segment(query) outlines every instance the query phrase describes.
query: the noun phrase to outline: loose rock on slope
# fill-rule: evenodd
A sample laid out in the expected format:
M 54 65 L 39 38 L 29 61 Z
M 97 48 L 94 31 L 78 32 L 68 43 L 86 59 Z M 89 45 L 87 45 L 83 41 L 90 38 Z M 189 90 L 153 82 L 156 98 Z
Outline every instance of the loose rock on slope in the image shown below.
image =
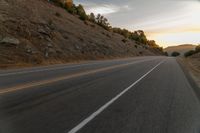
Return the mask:
M 0 45 L 0 67 L 23 65 L 51 64 L 58 63 L 63 63 L 71 61 L 89 60 L 96 59 L 104 59 L 121 57 L 125 57 L 147 55 L 155 55 L 156 51 L 146 47 L 142 44 L 138 45 L 134 41 L 126 40 L 124 43 L 124 37 L 120 35 L 107 31 L 101 27 L 97 25 L 90 22 L 85 22 L 81 20 L 76 16 L 71 15 L 65 10 L 50 3 L 46 0 L 0 0 L 0 34 L 3 38 L 0 42 L 2 44 L 8 43 L 13 44 L 18 46 L 12 47 L 7 48 L 5 45 Z

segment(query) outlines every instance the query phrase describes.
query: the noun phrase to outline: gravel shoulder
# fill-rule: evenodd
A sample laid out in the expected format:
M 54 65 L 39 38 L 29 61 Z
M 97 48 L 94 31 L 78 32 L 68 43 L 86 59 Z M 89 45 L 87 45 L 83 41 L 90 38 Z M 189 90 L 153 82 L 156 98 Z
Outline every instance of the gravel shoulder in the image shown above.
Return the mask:
M 189 76 L 195 83 L 198 88 L 200 88 L 200 62 L 199 58 L 178 58 L 177 60 L 180 64 L 187 75 L 189 75 Z

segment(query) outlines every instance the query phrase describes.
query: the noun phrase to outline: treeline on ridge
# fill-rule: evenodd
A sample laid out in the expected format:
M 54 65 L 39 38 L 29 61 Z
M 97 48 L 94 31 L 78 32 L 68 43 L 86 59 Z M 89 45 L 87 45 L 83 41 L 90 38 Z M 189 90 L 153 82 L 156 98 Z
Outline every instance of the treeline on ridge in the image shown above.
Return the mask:
M 100 14 L 95 15 L 94 13 L 90 13 L 88 16 L 86 13 L 83 6 L 80 4 L 77 6 L 74 4 L 72 0 L 69 0 L 73 3 L 64 3 L 60 1 L 62 0 L 49 0 L 47 1 L 52 2 L 57 5 L 65 9 L 70 13 L 74 15 L 78 15 L 81 20 L 85 21 L 89 21 L 93 23 L 97 24 L 102 27 L 108 31 L 113 32 L 119 34 L 123 36 L 127 39 L 129 39 L 135 41 L 139 44 L 145 44 L 149 47 L 156 49 L 163 52 L 163 48 L 158 45 L 154 40 L 148 40 L 144 32 L 145 31 L 140 30 L 132 32 L 126 29 L 124 29 L 113 27 L 109 23 L 107 18 Z M 125 40 L 124 41 L 125 43 Z

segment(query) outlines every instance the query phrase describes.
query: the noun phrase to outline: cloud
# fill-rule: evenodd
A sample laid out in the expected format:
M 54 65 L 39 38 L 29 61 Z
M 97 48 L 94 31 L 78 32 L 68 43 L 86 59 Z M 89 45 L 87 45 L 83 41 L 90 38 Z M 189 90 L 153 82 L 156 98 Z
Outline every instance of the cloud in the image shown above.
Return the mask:
M 86 9 L 88 13 L 94 12 L 92 13 L 97 14 L 99 13 L 105 15 L 105 14 L 109 14 L 117 12 L 121 9 L 120 8 L 116 6 L 112 5 L 100 5 L 102 6 L 91 7 Z
M 74 2 L 77 4 L 81 4 L 84 5 L 85 9 L 88 14 L 92 12 L 95 14 L 99 14 L 99 13 L 103 15 L 106 15 L 120 12 L 125 11 L 127 11 L 131 9 L 130 6 L 125 4 L 126 5 L 121 5 L 118 3 L 113 2 L 109 2 L 103 1 L 104 2 L 94 1 L 89 1 L 91 0 L 87 1 L 78 0 Z
M 194 29 L 199 29 L 200 25 L 200 16 L 199 18 L 200 10 L 200 0 L 122 0 L 102 0 L 104 1 L 96 0 L 75 0 L 76 4 L 80 3 L 83 4 L 87 12 L 87 13 L 94 12 L 95 14 L 100 13 L 105 15 L 108 19 L 111 24 L 116 27 L 126 28 L 130 30 L 136 30 L 140 29 L 146 31 L 150 37 L 152 35 L 164 33 L 170 34 L 170 33 L 176 33 L 188 31 L 194 31 Z M 195 36 L 194 40 L 198 39 Z M 200 43 L 200 36 L 199 41 Z M 190 39 L 191 41 L 191 36 Z

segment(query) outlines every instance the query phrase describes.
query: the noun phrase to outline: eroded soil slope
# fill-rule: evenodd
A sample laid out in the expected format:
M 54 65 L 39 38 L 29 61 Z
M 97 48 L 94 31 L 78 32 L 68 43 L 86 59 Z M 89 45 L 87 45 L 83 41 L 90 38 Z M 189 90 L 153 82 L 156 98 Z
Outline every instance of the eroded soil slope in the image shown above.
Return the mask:
M 70 14 L 63 9 L 54 5 L 46 0 L 0 0 L 0 67 L 17 66 L 23 66 L 43 64 L 63 63 L 67 62 L 85 60 L 100 59 L 122 57 L 138 56 L 145 55 L 152 55 L 159 54 L 159 52 L 145 46 L 146 45 L 138 44 L 133 41 L 128 40 L 124 41 L 124 37 L 120 35 L 107 31 L 95 24 L 89 22 L 85 22 L 81 20 L 76 16 Z

